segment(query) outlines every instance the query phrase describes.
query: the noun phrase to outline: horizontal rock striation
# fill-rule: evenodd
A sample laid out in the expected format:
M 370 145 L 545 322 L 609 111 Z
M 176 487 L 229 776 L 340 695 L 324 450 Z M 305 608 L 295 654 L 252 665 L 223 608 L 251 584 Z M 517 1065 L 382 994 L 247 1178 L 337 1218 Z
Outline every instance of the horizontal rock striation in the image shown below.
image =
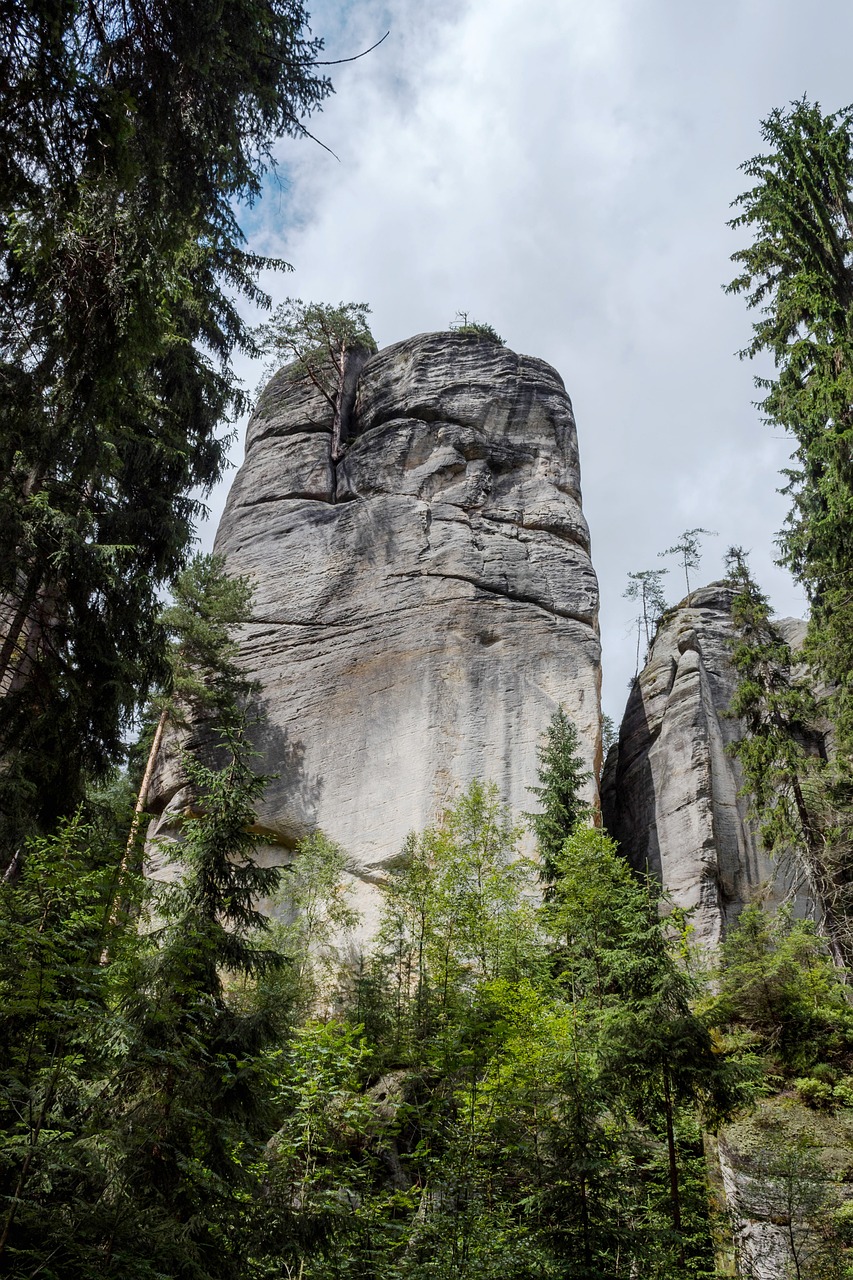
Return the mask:
M 289 848 L 319 827 L 348 851 L 357 885 L 367 886 L 381 875 L 411 829 L 421 829 L 473 777 L 495 781 L 516 812 L 530 807 L 538 738 L 560 702 L 577 724 L 587 762 L 595 769 L 600 749 L 598 594 L 582 507 L 576 431 L 570 401 L 559 375 L 545 363 L 469 335 L 422 334 L 364 359 L 350 411 L 343 458 L 331 458 L 332 410 L 312 386 L 284 369 L 267 385 L 248 430 L 245 461 L 235 479 L 215 543 L 233 573 L 251 575 L 255 583 L 255 620 L 241 635 L 242 663 L 260 683 L 265 722 L 258 730 L 259 768 L 277 775 L 269 784 L 260 818 L 273 843 Z M 376 906 L 365 889 L 360 904 L 369 914 Z M 170 786 L 163 786 L 159 804 L 168 804 Z
M 732 590 L 723 582 L 693 592 L 659 628 L 646 664 L 632 688 L 616 747 L 611 749 L 602 781 L 602 811 L 605 824 L 635 868 L 652 871 L 679 906 L 693 909 L 692 921 L 698 943 L 713 947 L 746 902 L 760 896 L 777 903 L 791 890 L 791 868 L 770 861 L 748 816 L 749 800 L 739 793 L 743 784 L 738 764 L 726 748 L 742 733 L 739 723 L 727 714 L 737 683 L 730 656 Z M 802 645 L 806 624 L 792 618 L 775 623 L 792 648 Z M 802 899 L 799 909 L 810 912 L 810 905 Z

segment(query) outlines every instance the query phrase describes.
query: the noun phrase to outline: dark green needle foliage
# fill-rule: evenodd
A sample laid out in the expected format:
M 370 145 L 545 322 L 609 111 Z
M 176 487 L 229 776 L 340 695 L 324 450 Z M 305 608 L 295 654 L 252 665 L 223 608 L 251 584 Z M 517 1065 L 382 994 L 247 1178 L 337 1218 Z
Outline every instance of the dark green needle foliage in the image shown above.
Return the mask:
M 564 842 L 589 815 L 590 806 L 580 798 L 582 790 L 591 780 L 592 776 L 581 757 L 577 729 L 560 706 L 552 717 L 538 750 L 538 785 L 529 788 L 542 805 L 541 812 L 526 815 L 536 838 L 542 866 L 542 878 L 549 887 L 554 878 L 556 861 Z
M 196 555 L 174 583 L 171 603 L 161 612 L 160 621 L 173 643 L 169 653 L 171 698 L 197 716 L 202 713 L 216 716 L 220 725 L 223 714 L 239 709 L 240 701 L 250 695 L 254 688 L 237 661 L 239 646 L 235 638 L 235 628 L 251 621 L 253 588 L 249 578 L 228 575 L 223 557 L 218 555 Z
M 237 978 L 256 978 L 281 962 L 279 956 L 262 940 L 269 923 L 256 904 L 275 890 L 280 870 L 258 865 L 253 855 L 260 838 L 250 830 L 266 780 L 252 770 L 252 753 L 241 735 L 229 731 L 221 744 L 227 759 L 216 770 L 189 760 L 186 767 L 196 797 L 181 826 L 181 840 L 174 848 L 178 883 L 161 887 L 155 898 L 151 925 L 135 977 L 139 989 L 128 992 L 122 1005 L 130 1039 L 121 1085 L 131 1103 L 120 1124 L 124 1145 L 123 1168 L 134 1213 L 149 1224 L 146 1248 L 163 1250 L 180 1275 L 233 1276 L 245 1265 L 247 1242 L 239 1228 L 240 1214 L 255 1185 L 251 1168 L 261 1149 L 266 1091 L 263 1052 L 276 1030 L 262 1010 L 242 1008 L 229 997 L 229 987 Z
M 850 923 L 853 870 L 850 858 L 850 810 L 845 804 L 846 778 L 844 763 L 827 759 L 826 729 L 810 683 L 796 669 L 795 656 L 773 623 L 769 603 L 752 576 L 743 550 L 732 547 L 727 556 L 728 577 L 736 592 L 732 602 L 733 637 L 731 659 L 739 680 L 729 710 L 743 723 L 744 733 L 731 747 L 742 768 L 745 794 L 749 796 L 766 847 L 779 858 L 794 863 L 793 871 L 803 879 L 822 907 L 822 925 L 839 968 L 845 969 L 853 956 Z
M 780 540 L 783 559 L 808 592 L 812 608 L 808 645 L 809 656 L 832 687 L 831 705 L 842 751 L 849 756 L 853 739 L 853 469 L 853 107 L 828 115 L 804 98 L 785 110 L 775 109 L 761 124 L 767 151 L 741 166 L 753 185 L 736 200 L 739 212 L 729 225 L 750 232 L 752 242 L 732 256 L 740 270 L 727 291 L 744 294 L 749 307 L 757 310 L 752 339 L 741 356 L 771 355 L 776 375 L 755 379 L 765 395 L 761 405 L 770 423 L 783 427 L 794 439 L 793 466 L 787 472 L 791 510 Z
M 113 838 L 108 824 L 95 825 L 77 817 L 61 825 L 55 835 L 30 842 L 16 883 L 0 882 L 0 1004 L 2 1011 L 0 1062 L 0 1270 L 9 1275 L 51 1274 L 73 1276 L 99 1274 L 94 1237 L 102 1244 L 111 1233 L 108 1187 L 116 1173 L 117 1149 L 112 1084 L 126 1044 L 122 1019 L 116 1012 L 111 992 L 116 974 L 133 966 L 135 936 L 111 922 L 111 908 L 123 845 Z M 139 884 L 125 877 L 125 893 L 139 901 Z M 114 962 L 107 968 L 101 959 L 108 948 Z
M 234 350 L 253 352 L 255 343 L 240 314 L 240 301 L 265 302 L 256 280 L 266 261 L 246 251 L 235 210 L 258 195 L 278 136 L 304 134 L 303 116 L 319 106 L 331 88 L 316 66 L 321 46 L 306 29 L 307 15 L 296 0 L 230 0 L 225 6 L 193 2 L 145 3 L 11 0 L 0 12 L 0 500 L 0 755 L 1 851 L 8 862 L 35 821 L 48 829 L 57 816 L 74 810 L 86 774 L 102 775 L 121 754 L 128 723 L 151 683 L 164 675 L 165 634 L 158 621 L 158 587 L 182 568 L 205 493 L 223 472 L 226 442 L 220 424 L 246 405 L 229 363 Z

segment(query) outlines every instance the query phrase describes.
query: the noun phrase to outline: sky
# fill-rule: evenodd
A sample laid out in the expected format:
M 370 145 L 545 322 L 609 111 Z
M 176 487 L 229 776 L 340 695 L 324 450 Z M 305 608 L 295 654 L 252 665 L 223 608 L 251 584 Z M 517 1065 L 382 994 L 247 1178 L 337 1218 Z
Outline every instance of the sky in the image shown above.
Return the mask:
M 635 663 L 634 604 L 623 597 L 629 572 L 671 566 L 664 583 L 671 601 L 685 593 L 675 560 L 658 558 L 689 527 L 711 529 L 697 582 L 722 576 L 724 550 L 734 543 L 750 550 L 753 569 L 781 615 L 805 614 L 804 594 L 773 561 L 788 502 L 778 491 L 792 442 L 761 419 L 752 378 L 760 369 L 736 356 L 749 340 L 752 320 L 743 300 L 722 290 L 735 272 L 729 257 L 746 239 L 726 226 L 732 202 L 748 184 L 738 165 L 762 150 L 760 120 L 803 94 L 832 111 L 853 100 L 853 7 L 848 0 L 718 0 L 712 5 L 673 0 L 418 0 L 318 1 L 312 7 L 312 29 L 325 38 L 327 59 L 349 57 L 391 31 L 378 50 L 357 61 L 329 69 L 337 92 L 308 125 L 330 152 L 307 140 L 281 142 L 278 174 L 243 222 L 252 249 L 287 259 L 294 271 L 264 280 L 275 300 L 368 301 L 379 346 L 428 330 L 446 329 L 459 310 L 494 326 L 514 351 L 545 358 L 561 373 L 574 405 L 581 455 L 583 498 L 601 590 L 604 710 L 619 723 Z M 201 545 L 209 545 L 233 473 L 213 495 Z M 244 364 L 237 369 L 253 388 L 261 371 Z M 242 423 L 231 456 L 242 460 Z

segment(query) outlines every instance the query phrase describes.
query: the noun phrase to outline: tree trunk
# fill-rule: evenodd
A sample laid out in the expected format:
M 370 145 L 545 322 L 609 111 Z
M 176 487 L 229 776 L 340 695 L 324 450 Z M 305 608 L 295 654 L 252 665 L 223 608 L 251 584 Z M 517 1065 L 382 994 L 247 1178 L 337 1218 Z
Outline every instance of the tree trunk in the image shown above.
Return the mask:
M 168 716 L 168 707 L 164 707 L 159 718 L 136 801 L 132 822 L 124 854 L 117 874 L 115 891 L 109 917 L 109 929 L 114 928 L 117 924 L 121 898 L 121 887 L 134 847 L 151 780 Z M 106 947 L 100 960 L 105 963 L 108 957 L 108 950 Z
M 815 831 L 802 790 L 799 779 L 796 775 L 792 775 L 792 789 L 807 851 L 809 872 L 815 894 L 823 911 L 822 930 L 834 962 L 841 973 L 845 974 L 850 967 L 849 942 L 843 924 L 838 918 L 832 900 L 832 879 L 827 874 L 823 864 L 821 843 Z
M 36 599 L 41 579 L 41 574 L 39 568 L 33 568 L 25 585 L 16 609 L 11 617 L 0 653 L 0 697 L 8 691 L 14 672 L 10 673 L 10 667 L 18 645 L 28 623 L 31 609 Z M 10 608 L 14 610 L 14 605 L 9 601 Z
M 341 351 L 338 367 L 338 386 L 334 402 L 334 410 L 331 447 L 331 457 L 333 462 L 339 461 L 343 453 L 343 449 L 348 433 L 348 422 L 344 422 L 344 389 L 349 363 L 349 351 L 345 348 Z
M 683 1268 L 684 1265 L 684 1250 L 682 1232 L 682 1225 L 676 1149 L 674 1135 L 673 1110 L 669 1076 L 668 1071 L 664 1067 L 663 1074 L 664 1097 L 665 1105 L 671 1206 L 673 1226 L 678 1237 L 679 1259 Z

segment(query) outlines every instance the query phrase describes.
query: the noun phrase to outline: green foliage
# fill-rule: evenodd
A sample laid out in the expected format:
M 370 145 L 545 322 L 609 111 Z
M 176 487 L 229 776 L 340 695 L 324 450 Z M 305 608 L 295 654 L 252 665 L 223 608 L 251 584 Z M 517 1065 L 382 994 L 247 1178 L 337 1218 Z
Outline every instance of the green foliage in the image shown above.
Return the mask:
M 814 1077 L 801 1077 L 794 1080 L 794 1085 L 800 1098 L 806 1105 L 817 1108 L 826 1108 L 832 1106 L 833 1096 L 833 1089 L 831 1085 Z
M 273 146 L 282 133 L 305 135 L 301 117 L 320 105 L 331 86 L 316 70 L 321 45 L 304 30 L 307 16 L 297 0 L 236 0 L 225 7 L 186 1 L 151 7 L 98 0 L 41 6 L 14 0 L 0 14 L 3 165 L 0 175 L 0 475 L 0 607 L 4 636 L 0 649 L 1 856 L 6 863 L 35 827 L 47 830 L 76 807 L 87 775 L 103 778 L 123 754 L 125 733 L 149 687 L 164 676 L 165 635 L 157 622 L 160 587 L 181 570 L 204 495 L 222 474 L 227 443 L 219 424 L 246 406 L 229 361 L 234 349 L 254 353 L 254 342 L 241 317 L 239 299 L 264 303 L 257 281 L 261 268 L 277 265 L 245 251 L 235 210 L 259 195 Z
M 741 356 L 770 353 L 778 375 L 755 380 L 766 394 L 761 406 L 770 422 L 788 430 L 795 438 L 794 466 L 787 471 L 791 511 L 780 541 L 784 560 L 808 592 L 812 607 L 808 644 L 809 657 L 832 686 L 831 705 L 840 743 L 848 755 L 853 731 L 853 550 L 849 533 L 853 511 L 853 331 L 850 326 L 853 315 L 853 108 L 827 115 L 803 97 L 786 111 L 775 109 L 762 123 L 762 137 L 770 149 L 741 166 L 754 185 L 735 201 L 741 210 L 729 225 L 752 232 L 752 243 L 732 255 L 740 270 L 727 291 L 744 294 L 749 307 L 759 310 L 751 341 Z
M 823 924 L 838 965 L 844 968 L 853 955 L 849 921 L 851 885 L 850 846 L 850 815 L 839 804 L 839 771 L 827 762 L 824 737 L 818 725 L 819 711 L 809 684 L 795 674 L 792 652 L 772 623 L 768 600 L 752 578 L 744 552 L 732 547 L 727 556 L 728 579 L 736 591 L 732 602 L 733 640 L 730 658 L 739 678 L 729 711 L 743 722 L 745 733 L 731 748 L 743 771 L 745 793 L 751 797 L 765 846 L 775 853 L 796 859 L 823 910 Z
M 779 1268 L 779 1244 L 789 1256 L 782 1275 L 807 1280 L 849 1280 L 853 1264 L 847 1207 L 839 1203 L 841 1186 L 845 1182 L 852 1132 L 849 1116 L 803 1105 L 788 1095 L 763 1099 L 752 1112 L 728 1129 L 725 1140 L 729 1160 L 756 1185 L 772 1188 L 775 1233 L 754 1233 L 747 1243 L 747 1256 L 740 1259 L 745 1274 L 769 1267 L 775 1276 Z
M 337 406 L 344 375 L 344 360 L 347 352 L 359 348 L 372 353 L 378 350 L 367 320 L 371 309 L 366 303 L 341 303 L 337 305 L 306 302 L 295 298 L 287 298 L 279 305 L 270 321 L 259 327 L 257 334 L 260 347 L 271 358 L 265 377 L 275 371 L 283 358 L 290 363 L 290 377 L 308 379 L 321 393 L 333 409 Z
M 546 893 L 550 893 L 557 861 L 564 842 L 590 814 L 590 806 L 580 798 L 580 791 L 592 780 L 592 774 L 585 766 L 579 752 L 579 741 L 577 729 L 560 706 L 552 717 L 538 749 L 538 785 L 529 788 L 542 805 L 541 813 L 525 815 L 535 835 L 542 867 L 541 875 L 546 884 Z
M 476 338 L 494 343 L 500 346 L 506 345 L 505 341 L 489 323 L 470 320 L 466 311 L 456 312 L 456 320 L 450 323 L 450 331 L 458 334 L 471 336 Z
M 217 770 L 189 760 L 187 770 L 196 794 L 193 810 L 184 817 L 181 842 L 173 850 L 178 879 L 158 886 L 137 970 L 118 995 L 130 1038 L 119 1081 L 125 1102 L 118 1124 L 123 1150 L 122 1170 L 131 1210 L 145 1226 L 143 1253 L 163 1258 L 159 1266 L 201 1276 L 232 1276 L 246 1265 L 248 1243 L 238 1226 L 245 1202 L 257 1185 L 253 1167 L 265 1135 L 270 1087 L 264 1052 L 277 1030 L 265 1013 L 231 999 L 230 988 L 236 977 L 253 978 L 282 963 L 281 957 L 262 941 L 269 922 L 256 906 L 258 899 L 275 891 L 280 869 L 259 866 L 252 855 L 261 837 L 252 832 L 255 805 L 266 783 L 251 769 L 251 754 L 242 738 L 231 733 L 222 741 L 225 759 Z
M 250 579 L 227 575 L 224 557 L 210 554 L 195 556 L 176 579 L 172 589 L 172 601 L 160 614 L 160 623 L 171 641 L 168 653 L 170 694 L 169 710 L 172 718 L 183 718 L 190 709 L 194 719 L 213 717 L 222 729 L 224 718 L 257 687 L 247 679 L 237 660 L 239 646 L 234 637 L 235 628 L 250 621 L 253 589 Z
M 684 531 L 677 542 L 665 551 L 659 553 L 660 557 L 671 555 L 677 555 L 680 559 L 685 576 L 686 590 L 687 599 L 689 604 L 690 592 L 689 570 L 698 570 L 701 562 L 701 553 L 700 549 L 702 536 L 716 536 L 715 532 L 699 527 Z
M 115 1134 L 103 1125 L 103 1097 L 110 1088 L 124 1045 L 124 1026 L 110 999 L 113 974 L 133 963 L 134 937 L 112 925 L 109 913 L 122 849 L 104 826 L 95 826 L 78 816 L 62 824 L 55 835 L 31 841 L 17 883 L 0 882 L 0 1002 L 4 1024 L 0 1038 L 0 1158 L 0 1255 L 4 1272 L 29 1276 L 50 1260 L 59 1274 L 91 1275 L 97 1265 L 89 1233 L 109 1222 L 109 1204 L 102 1199 L 115 1171 Z M 107 945 L 115 958 L 110 970 L 100 962 Z
M 359 913 L 351 906 L 349 889 L 345 882 L 348 860 L 343 850 L 320 831 L 301 839 L 296 848 L 293 860 L 284 872 L 272 906 L 277 921 L 270 927 L 275 946 L 285 959 L 284 972 L 276 977 L 277 996 L 285 1001 L 292 1018 L 305 1017 L 317 1012 L 318 1005 L 328 1003 L 344 978 L 344 956 L 348 936 L 360 921 Z
M 369 305 L 362 303 L 341 303 L 336 307 L 330 304 L 305 303 L 300 299 L 287 298 L 277 309 L 271 321 L 256 330 L 260 348 L 271 357 L 266 376 L 278 368 L 283 358 L 289 362 L 287 377 L 310 382 L 327 402 L 333 413 L 331 452 L 333 461 L 340 459 L 349 435 L 351 415 L 351 398 L 346 395 L 347 387 L 354 388 L 354 383 L 347 381 L 351 355 L 358 351 L 372 353 L 378 349 L 368 326 Z
M 80 816 L 61 826 L 57 836 L 30 842 L 16 885 L 4 882 L 0 896 L 0 991 L 6 1012 L 0 1098 L 8 1135 L 0 1151 L 0 1184 L 7 1198 L 0 1245 L 20 1275 L 51 1268 L 54 1275 L 86 1277 L 112 1271 L 130 1276 L 233 1277 L 247 1267 L 250 1242 L 242 1226 L 246 1206 L 258 1190 L 257 1158 L 268 1133 L 272 1088 L 264 1052 L 280 1028 L 255 985 L 284 961 L 262 941 L 268 924 L 256 904 L 277 885 L 279 871 L 257 865 L 254 810 L 266 781 L 254 772 L 237 699 L 241 683 L 234 673 L 215 690 L 224 730 L 215 768 L 187 755 L 184 766 L 194 800 L 183 816 L 180 844 L 172 845 L 173 875 L 147 903 L 125 857 L 126 827 L 118 841 L 113 820 L 97 827 Z M 227 657 L 226 633 L 187 625 L 192 640 L 184 654 Z M 211 590 L 223 589 L 219 601 L 245 598 L 239 585 L 230 593 L 216 565 Z M 124 913 L 114 907 L 120 879 Z
M 736 925 L 723 941 L 717 993 L 708 1004 L 707 1017 L 711 1024 L 731 1030 L 741 1026 L 751 1033 L 748 1052 L 764 1054 L 773 1062 L 773 1072 L 802 1075 L 830 1062 L 844 1063 L 853 1046 L 853 1017 L 837 972 L 811 921 L 796 920 L 787 909 L 770 916 L 756 903 L 745 907 Z
M 647 653 L 656 629 L 667 607 L 661 579 L 668 571 L 667 569 L 638 571 L 628 574 L 629 583 L 622 597 L 640 601 L 640 611 L 636 620 L 637 628 L 637 656 L 635 674 L 638 672 L 640 663 L 640 649 L 641 627 L 645 637 Z
M 535 871 L 531 863 L 517 855 L 520 830 L 512 826 L 494 785 L 486 786 L 475 781 L 435 826 L 408 838 L 390 878 L 380 935 L 382 965 L 392 992 L 394 1035 L 415 1035 L 427 1041 L 444 1062 L 455 1048 L 454 1018 L 470 999 L 470 992 L 480 981 L 524 975 L 534 958 L 536 935 L 533 889 Z
M 355 995 L 358 1019 L 308 1025 L 291 1040 L 278 1065 L 284 1117 L 268 1152 L 269 1205 L 282 1226 L 263 1263 L 273 1275 L 275 1248 L 287 1273 L 315 1277 L 500 1277 L 657 1277 L 711 1276 L 711 1245 L 700 1137 L 692 1109 L 698 1100 L 715 1117 L 731 1105 L 732 1085 L 703 1025 L 686 1007 L 691 986 L 678 965 L 684 934 L 658 917 L 655 902 L 601 833 L 583 829 L 565 845 L 551 901 L 538 911 L 531 899 L 532 868 L 515 858 L 516 836 L 493 790 L 476 784 L 429 830 L 409 840 L 389 881 L 383 932 Z M 679 1225 L 673 1226 L 672 1167 L 676 1167 Z

